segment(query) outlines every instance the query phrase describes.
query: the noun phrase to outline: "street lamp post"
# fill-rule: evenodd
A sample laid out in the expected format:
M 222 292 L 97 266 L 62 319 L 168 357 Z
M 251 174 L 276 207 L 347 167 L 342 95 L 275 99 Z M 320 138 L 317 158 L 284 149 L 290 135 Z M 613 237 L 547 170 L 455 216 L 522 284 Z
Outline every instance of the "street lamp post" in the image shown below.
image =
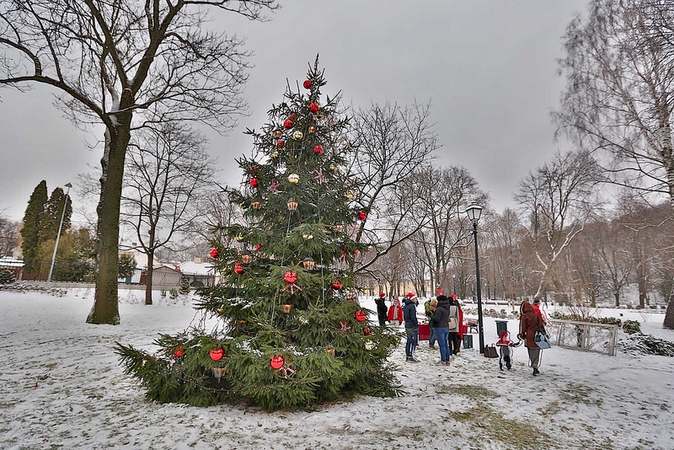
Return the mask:
M 473 203 L 465 211 L 468 217 L 471 221 L 473 225 L 473 231 L 475 250 L 476 276 L 476 290 L 478 306 L 478 319 L 479 349 L 480 353 L 484 353 L 484 341 L 483 318 L 481 295 L 481 286 L 479 262 L 478 247 L 478 234 L 477 230 L 478 222 L 480 218 L 482 210 L 482 207 Z
M 52 259 L 47 281 L 51 282 L 54 265 L 57 251 L 58 245 L 63 223 L 69 197 L 69 191 L 72 186 L 70 182 L 64 185 L 67 188 L 65 198 L 62 215 L 60 222 L 59 227 L 56 238 Z

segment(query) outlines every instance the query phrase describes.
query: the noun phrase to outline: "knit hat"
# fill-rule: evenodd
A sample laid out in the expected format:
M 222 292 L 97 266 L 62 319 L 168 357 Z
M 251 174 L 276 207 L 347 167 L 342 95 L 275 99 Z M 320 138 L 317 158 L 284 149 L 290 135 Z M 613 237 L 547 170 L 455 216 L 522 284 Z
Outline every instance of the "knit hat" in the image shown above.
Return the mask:
M 380 292 L 379 297 L 385 297 L 386 294 L 384 292 Z
M 409 292 L 406 296 L 406 298 L 411 299 L 413 299 L 417 297 L 417 295 L 412 292 Z

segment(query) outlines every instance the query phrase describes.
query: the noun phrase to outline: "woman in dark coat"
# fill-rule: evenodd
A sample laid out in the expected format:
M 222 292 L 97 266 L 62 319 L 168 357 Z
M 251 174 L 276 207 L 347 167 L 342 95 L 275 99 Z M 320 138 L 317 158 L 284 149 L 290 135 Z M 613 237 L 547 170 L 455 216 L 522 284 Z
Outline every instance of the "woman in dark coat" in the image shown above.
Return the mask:
M 380 326 L 385 326 L 388 319 L 387 314 L 388 311 L 385 302 L 385 293 L 381 292 L 375 302 L 377 306 L 378 318 Z
M 432 319 L 433 325 L 440 349 L 441 365 L 450 365 L 450 351 L 448 342 L 449 326 L 448 324 L 450 303 L 448 297 L 444 295 L 437 296 L 438 305 Z
M 544 325 L 542 320 L 533 307 L 528 301 L 523 301 L 520 310 L 520 328 L 518 338 L 525 341 L 525 346 L 527 347 L 529 359 L 533 370 L 533 375 L 535 376 L 539 374 L 540 351 L 542 351 L 535 342 L 534 339 L 536 331 L 540 331 L 545 333 Z

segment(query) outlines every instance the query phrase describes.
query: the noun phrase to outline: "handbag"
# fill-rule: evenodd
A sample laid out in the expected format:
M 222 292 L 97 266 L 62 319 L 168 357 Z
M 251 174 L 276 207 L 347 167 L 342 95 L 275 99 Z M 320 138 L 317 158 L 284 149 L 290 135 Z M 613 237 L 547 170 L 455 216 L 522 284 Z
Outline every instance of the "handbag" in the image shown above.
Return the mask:
M 495 345 L 491 344 L 493 345 L 485 346 L 484 349 L 484 356 L 488 358 L 499 358 L 498 353 Z
M 551 348 L 551 344 L 548 338 L 544 333 L 540 331 L 536 331 L 535 335 L 534 336 L 534 343 L 541 349 L 547 349 Z
M 456 329 L 457 327 L 457 323 L 455 318 L 454 317 L 450 317 L 449 320 L 449 329 Z

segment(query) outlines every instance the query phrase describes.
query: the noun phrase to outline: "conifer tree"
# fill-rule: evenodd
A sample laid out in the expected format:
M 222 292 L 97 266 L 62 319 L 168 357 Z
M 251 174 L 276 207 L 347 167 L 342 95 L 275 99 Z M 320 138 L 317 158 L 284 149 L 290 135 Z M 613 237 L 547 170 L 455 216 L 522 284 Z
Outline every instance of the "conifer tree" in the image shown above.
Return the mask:
M 44 242 L 50 240 L 55 240 L 58 232 L 61 221 L 63 215 L 62 234 L 70 229 L 70 221 L 72 214 L 72 204 L 69 200 L 66 205 L 66 195 L 61 187 L 57 187 L 53 191 L 44 207 L 44 214 L 40 226 L 39 241 Z M 64 214 L 64 204 L 66 209 Z
M 40 267 L 40 263 L 38 258 L 40 233 L 42 220 L 44 216 L 45 206 L 47 202 L 47 187 L 46 180 L 42 180 L 35 188 L 30 197 L 23 219 L 23 226 L 21 230 L 22 242 L 21 246 L 24 264 L 24 272 L 28 274 L 37 274 Z
M 204 314 L 201 324 L 176 335 L 161 335 L 154 343 L 162 348 L 154 354 L 117 343 L 116 350 L 127 373 L 134 375 L 147 390 L 147 398 L 163 402 L 183 402 L 194 405 L 210 405 L 222 402 L 242 402 L 259 405 L 268 410 L 295 408 L 358 394 L 393 396 L 401 392 L 387 359 L 400 337 L 387 328 L 372 326 L 368 311 L 359 306 L 355 281 L 350 262 L 363 248 L 351 238 L 358 220 L 366 220 L 367 212 L 351 205 L 354 186 L 345 173 L 346 156 L 351 146 L 345 136 L 348 120 L 338 115 L 338 98 L 323 97 L 320 90 L 326 83 L 317 59 L 303 83 L 294 90 L 288 86 L 282 103 L 271 107 L 268 121 L 259 132 L 248 130 L 254 141 L 254 155 L 237 160 L 245 175 L 240 189 L 231 191 L 231 199 L 243 209 L 245 222 L 225 227 L 221 234 L 236 244 L 234 249 L 216 241 L 211 256 L 225 278 L 219 286 L 201 289 L 201 299 L 197 306 Z M 214 319 L 213 328 L 205 329 L 206 319 Z

